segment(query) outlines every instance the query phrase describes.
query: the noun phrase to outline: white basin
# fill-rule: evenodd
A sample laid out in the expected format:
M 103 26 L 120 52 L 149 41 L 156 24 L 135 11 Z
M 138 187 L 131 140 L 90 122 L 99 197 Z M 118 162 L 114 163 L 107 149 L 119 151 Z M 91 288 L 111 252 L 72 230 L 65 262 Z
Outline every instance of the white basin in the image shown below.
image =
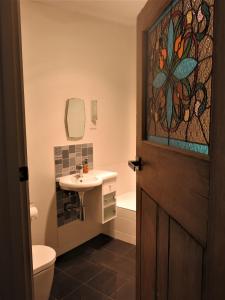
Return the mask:
M 60 187 L 64 190 L 67 190 L 79 192 L 85 192 L 94 188 L 102 184 L 103 180 L 100 178 L 94 175 L 85 174 L 81 177 L 79 177 L 76 175 L 73 174 L 71 175 L 60 177 L 59 182 Z

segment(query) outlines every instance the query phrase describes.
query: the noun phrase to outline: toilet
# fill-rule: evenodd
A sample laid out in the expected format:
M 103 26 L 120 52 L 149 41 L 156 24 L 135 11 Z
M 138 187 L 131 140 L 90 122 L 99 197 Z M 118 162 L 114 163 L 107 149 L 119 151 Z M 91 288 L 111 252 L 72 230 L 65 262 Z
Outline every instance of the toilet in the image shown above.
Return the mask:
M 50 295 L 53 280 L 54 272 L 54 268 L 56 257 L 56 253 L 54 249 L 50 247 L 43 245 L 32 245 L 32 249 L 33 271 L 34 293 L 34 300 L 48 300 Z M 32 222 L 38 218 L 38 211 L 36 207 L 30 204 L 30 217 Z
M 43 245 L 32 245 L 33 270 L 34 293 L 34 300 L 48 300 L 49 298 L 53 280 L 54 272 L 54 266 L 56 258 L 56 254 L 55 250 L 47 246 Z

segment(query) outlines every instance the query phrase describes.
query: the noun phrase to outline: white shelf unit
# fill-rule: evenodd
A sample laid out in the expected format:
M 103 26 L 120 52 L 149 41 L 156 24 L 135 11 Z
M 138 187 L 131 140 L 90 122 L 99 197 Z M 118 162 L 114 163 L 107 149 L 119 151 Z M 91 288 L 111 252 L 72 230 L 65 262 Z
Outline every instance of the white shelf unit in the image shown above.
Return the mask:
M 102 224 L 104 224 L 116 218 L 117 216 L 117 212 L 116 193 L 116 178 L 103 182 L 102 189 Z

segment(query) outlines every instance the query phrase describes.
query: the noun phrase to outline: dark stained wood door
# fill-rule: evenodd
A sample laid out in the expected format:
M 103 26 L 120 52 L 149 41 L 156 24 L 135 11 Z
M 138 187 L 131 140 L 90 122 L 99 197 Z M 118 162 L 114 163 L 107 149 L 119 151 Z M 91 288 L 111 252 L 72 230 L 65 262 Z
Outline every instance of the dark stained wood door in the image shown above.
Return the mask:
M 26 142 L 24 104 L 21 39 L 20 16 L 20 0 L 1 0 L 0 3 L 0 168 L 1 172 L 0 177 L 0 188 L 1 192 L 0 201 L 0 263 L 1 267 L 0 300 L 10 300 L 14 299 L 23 300 L 32 300 L 33 291 L 33 277 L 30 220 L 28 186 L 22 171 L 27 164 L 26 151 Z
M 225 285 L 222 280 L 225 275 L 225 255 L 220 255 L 225 246 L 225 192 L 220 178 L 225 179 L 225 153 L 218 148 L 224 143 L 224 137 L 216 133 L 219 128 L 225 128 L 225 101 L 221 83 L 225 61 L 220 51 L 225 48 L 222 35 L 224 28 L 222 21 L 225 15 L 225 5 L 223 1 L 202 1 L 180 0 L 176 1 L 160 0 L 150 0 L 139 15 L 137 29 L 137 95 L 138 101 L 137 110 L 137 156 L 141 158 L 143 164 L 141 170 L 137 172 L 137 300 L 198 300 L 202 299 L 219 300 L 225 299 Z M 183 64 L 188 63 L 181 75 L 178 65 L 181 60 Z M 208 112 L 208 121 L 203 122 L 203 115 Z M 204 125 L 203 131 L 198 133 L 199 128 L 196 124 Z M 200 148 L 194 149 L 193 144 L 200 144 Z M 204 69 L 200 63 L 207 59 Z M 157 34 L 159 38 L 159 44 L 155 43 Z M 185 139 L 181 136 L 185 127 Z M 158 66 L 153 65 L 158 61 Z M 192 52 L 191 47 L 196 48 Z M 202 57 L 204 51 L 206 57 Z

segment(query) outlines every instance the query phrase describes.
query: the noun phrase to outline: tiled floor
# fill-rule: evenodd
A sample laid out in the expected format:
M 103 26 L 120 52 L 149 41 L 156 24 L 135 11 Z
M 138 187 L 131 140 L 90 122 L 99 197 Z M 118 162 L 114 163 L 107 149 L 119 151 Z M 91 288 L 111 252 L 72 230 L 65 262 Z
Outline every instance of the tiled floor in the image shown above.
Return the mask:
M 114 299 L 119 300 L 135 300 L 135 264 L 136 248 L 135 246 L 109 237 L 105 235 L 99 235 L 99 236 L 58 258 L 56 264 L 54 280 L 50 300 L 110 300 Z

